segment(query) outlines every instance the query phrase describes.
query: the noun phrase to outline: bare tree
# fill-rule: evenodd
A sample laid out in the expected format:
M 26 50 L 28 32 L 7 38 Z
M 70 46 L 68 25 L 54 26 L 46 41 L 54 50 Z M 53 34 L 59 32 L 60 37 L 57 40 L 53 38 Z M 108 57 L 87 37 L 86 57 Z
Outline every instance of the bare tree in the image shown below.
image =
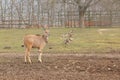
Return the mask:
M 67 3 L 68 4 L 74 5 L 78 7 L 79 19 L 79 27 L 83 27 L 84 28 L 85 27 L 84 22 L 85 17 L 84 19 L 85 13 L 90 6 L 95 5 L 101 1 L 102 0 L 62 0 L 63 4 Z M 69 6 L 69 8 L 70 8 L 70 7 Z
M 111 11 L 114 10 L 120 10 L 119 6 L 120 8 L 120 0 L 101 0 L 100 4 L 102 8 L 105 8 L 103 9 Z
M 84 28 L 85 27 L 84 22 L 85 17 L 84 19 L 85 13 L 90 6 L 97 4 L 100 0 L 68 0 L 67 3 L 72 4 L 78 6 L 79 20 L 79 25 L 80 23 L 79 27 L 83 27 Z

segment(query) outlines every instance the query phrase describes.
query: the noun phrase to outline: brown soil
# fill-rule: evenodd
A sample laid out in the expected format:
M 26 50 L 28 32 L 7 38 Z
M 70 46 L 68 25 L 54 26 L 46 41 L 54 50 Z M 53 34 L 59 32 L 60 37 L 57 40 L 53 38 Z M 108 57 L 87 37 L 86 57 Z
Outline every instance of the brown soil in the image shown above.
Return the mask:
M 25 64 L 24 61 L 24 54 L 12 53 L 1 53 L 0 56 L 0 80 L 120 80 L 120 54 L 113 54 L 109 53 L 105 54 L 68 54 L 44 54 L 42 58 L 43 62 L 44 63 L 38 63 L 37 60 L 37 54 L 32 54 L 31 57 L 32 60 L 32 64 Z

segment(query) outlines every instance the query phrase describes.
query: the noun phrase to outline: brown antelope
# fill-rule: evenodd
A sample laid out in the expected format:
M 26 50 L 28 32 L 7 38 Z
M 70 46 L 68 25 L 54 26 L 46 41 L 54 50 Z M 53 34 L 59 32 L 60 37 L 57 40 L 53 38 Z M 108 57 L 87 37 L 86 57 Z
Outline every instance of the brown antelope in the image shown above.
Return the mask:
M 39 53 L 38 60 L 40 62 L 42 62 L 41 55 L 42 57 L 42 51 L 46 44 L 47 42 L 48 44 L 48 31 L 50 31 L 45 29 L 45 33 L 42 35 L 38 34 L 34 35 L 26 35 L 24 38 L 24 45 L 26 50 L 25 53 L 25 62 L 29 61 L 27 62 L 31 63 L 30 54 L 31 48 L 38 48 Z

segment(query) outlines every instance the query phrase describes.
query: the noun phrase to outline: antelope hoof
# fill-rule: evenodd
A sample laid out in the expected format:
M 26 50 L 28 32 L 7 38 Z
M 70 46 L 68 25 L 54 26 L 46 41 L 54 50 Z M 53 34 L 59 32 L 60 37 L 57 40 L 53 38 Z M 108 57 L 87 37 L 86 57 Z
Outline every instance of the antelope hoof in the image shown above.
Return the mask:
M 27 64 L 27 62 L 23 62 L 26 64 Z
M 31 64 L 33 62 L 23 62 L 26 64 Z
M 42 60 L 38 60 L 39 63 L 42 63 Z

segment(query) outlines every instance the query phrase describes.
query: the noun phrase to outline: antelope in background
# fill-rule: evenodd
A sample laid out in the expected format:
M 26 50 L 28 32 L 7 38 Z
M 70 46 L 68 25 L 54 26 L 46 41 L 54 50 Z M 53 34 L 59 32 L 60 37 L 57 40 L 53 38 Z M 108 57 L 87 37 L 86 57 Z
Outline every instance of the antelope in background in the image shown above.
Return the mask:
M 34 48 L 38 48 L 39 53 L 38 60 L 38 61 L 42 63 L 42 58 L 41 60 L 42 52 L 42 51 L 45 46 L 48 42 L 48 40 L 49 30 L 44 27 L 44 34 L 42 35 L 38 34 L 34 35 L 33 34 L 27 35 L 24 36 L 24 40 L 22 41 L 24 41 L 25 51 L 24 60 L 25 58 L 25 64 L 28 60 L 29 63 L 31 63 L 30 54 L 31 49 Z

